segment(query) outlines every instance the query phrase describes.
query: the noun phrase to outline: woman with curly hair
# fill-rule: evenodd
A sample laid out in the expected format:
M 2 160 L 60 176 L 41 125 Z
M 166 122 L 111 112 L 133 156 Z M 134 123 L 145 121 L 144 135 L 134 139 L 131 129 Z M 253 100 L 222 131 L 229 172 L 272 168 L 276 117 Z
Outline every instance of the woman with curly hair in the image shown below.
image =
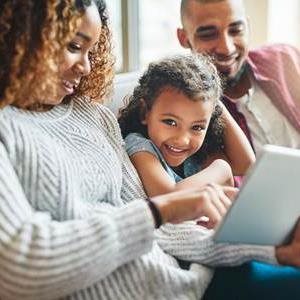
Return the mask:
M 207 58 L 200 55 L 182 55 L 164 59 L 155 63 L 151 63 L 140 79 L 126 107 L 120 110 L 119 122 L 128 153 L 134 165 L 138 172 L 148 196 L 152 196 L 171 191 L 202 185 L 212 182 L 225 185 L 233 185 L 233 178 L 230 166 L 225 160 L 216 158 L 224 158 L 223 152 L 228 153 L 228 160 L 234 168 L 235 175 L 243 175 L 254 160 L 254 154 L 246 138 L 224 107 L 224 113 L 218 102 L 221 92 L 221 83 L 215 67 Z M 224 145 L 224 122 L 226 126 L 227 149 Z
M 230 199 L 237 190 L 233 188 L 208 185 L 201 188 L 160 195 L 147 200 L 137 175 L 122 145 L 122 139 L 116 119 L 108 109 L 92 100 L 105 98 L 110 89 L 113 61 L 110 48 L 110 37 L 104 1 L 75 0 L 21 1 L 1 0 L 0 6 L 0 140 L 0 299 L 9 299 L 183 299 L 200 298 L 212 276 L 212 269 L 194 263 L 189 270 L 182 270 L 173 255 L 210 266 L 221 264 L 237 264 L 251 258 L 263 259 L 276 262 L 273 247 L 258 247 L 215 245 L 212 240 L 211 232 L 202 227 L 189 223 L 182 225 L 165 225 L 160 237 L 154 238 L 154 229 L 165 223 L 177 223 L 206 216 L 217 224 L 230 204 Z

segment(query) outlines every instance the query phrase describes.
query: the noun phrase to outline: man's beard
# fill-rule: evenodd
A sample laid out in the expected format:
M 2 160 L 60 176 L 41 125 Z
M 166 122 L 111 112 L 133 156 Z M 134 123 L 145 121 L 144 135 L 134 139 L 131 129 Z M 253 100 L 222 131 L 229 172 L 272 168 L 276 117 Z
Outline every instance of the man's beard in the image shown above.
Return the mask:
M 239 82 L 242 76 L 247 72 L 248 68 L 248 65 L 245 61 L 244 63 L 239 70 L 236 75 L 232 78 L 227 78 L 229 77 L 225 75 L 227 74 L 221 74 L 221 76 L 223 83 L 223 87 L 224 89 L 228 88 L 232 88 L 236 86 Z

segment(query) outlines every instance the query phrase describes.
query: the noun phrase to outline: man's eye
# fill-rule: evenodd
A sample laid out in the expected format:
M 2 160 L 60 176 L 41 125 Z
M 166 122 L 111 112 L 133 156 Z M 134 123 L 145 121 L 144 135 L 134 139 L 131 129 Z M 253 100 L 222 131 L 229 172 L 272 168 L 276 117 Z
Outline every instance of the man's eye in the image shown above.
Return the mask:
M 244 33 L 244 29 L 241 25 L 240 27 L 232 28 L 229 30 L 229 33 L 234 36 L 237 35 L 242 35 Z
M 198 33 L 198 38 L 202 40 L 211 40 L 217 38 L 218 34 L 217 31 L 204 31 L 200 33 Z
M 79 44 L 72 42 L 68 44 L 68 50 L 71 52 L 75 52 L 81 50 L 81 46 Z
M 170 126 L 176 126 L 176 122 L 174 120 L 170 119 L 166 119 L 162 120 L 162 122 Z

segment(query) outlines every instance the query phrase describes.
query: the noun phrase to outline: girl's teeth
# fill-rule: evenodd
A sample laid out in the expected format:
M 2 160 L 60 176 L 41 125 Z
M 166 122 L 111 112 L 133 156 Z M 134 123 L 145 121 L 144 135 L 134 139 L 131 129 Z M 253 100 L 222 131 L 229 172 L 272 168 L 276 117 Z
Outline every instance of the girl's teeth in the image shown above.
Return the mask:
M 179 152 L 177 153 L 184 151 L 179 149 L 178 149 L 171 146 L 167 146 L 170 147 L 168 148 L 175 152 Z

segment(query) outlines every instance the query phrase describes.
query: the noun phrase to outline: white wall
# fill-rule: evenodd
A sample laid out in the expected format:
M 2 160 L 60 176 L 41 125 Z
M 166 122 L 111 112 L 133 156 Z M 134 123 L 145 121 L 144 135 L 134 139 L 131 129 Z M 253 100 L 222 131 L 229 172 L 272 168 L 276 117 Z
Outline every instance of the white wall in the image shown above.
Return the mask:
M 254 47 L 265 43 L 268 39 L 268 0 L 245 0 L 246 10 L 249 17 L 250 25 L 250 45 Z
M 278 40 L 287 43 L 293 44 L 296 46 L 300 46 L 300 4 L 299 0 L 269 0 L 269 20 L 268 37 L 268 41 L 273 42 Z
M 267 43 L 282 42 L 292 44 L 299 47 L 300 45 L 300 0 L 245 0 L 246 7 L 250 20 L 251 37 L 250 42 L 251 46 L 256 46 Z

